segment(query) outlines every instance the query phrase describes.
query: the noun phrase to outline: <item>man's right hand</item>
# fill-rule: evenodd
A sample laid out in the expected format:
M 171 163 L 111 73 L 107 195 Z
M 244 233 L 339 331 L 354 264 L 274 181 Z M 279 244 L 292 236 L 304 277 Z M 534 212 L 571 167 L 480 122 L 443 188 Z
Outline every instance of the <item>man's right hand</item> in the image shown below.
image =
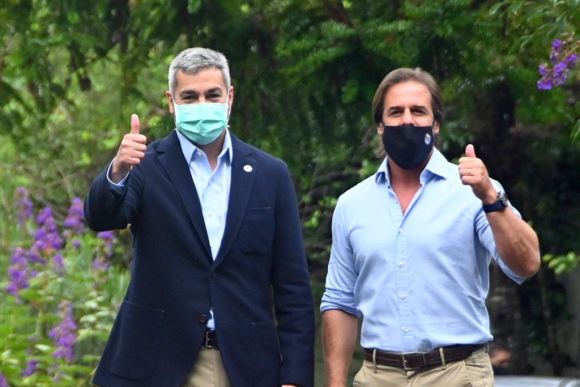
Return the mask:
M 131 119 L 131 130 L 129 134 L 124 135 L 124 136 L 111 169 L 109 178 L 114 183 L 119 183 L 127 174 L 131 169 L 133 165 L 138 165 L 145 156 L 146 146 L 146 136 L 139 134 L 140 124 L 139 117 L 135 114 L 132 114 Z

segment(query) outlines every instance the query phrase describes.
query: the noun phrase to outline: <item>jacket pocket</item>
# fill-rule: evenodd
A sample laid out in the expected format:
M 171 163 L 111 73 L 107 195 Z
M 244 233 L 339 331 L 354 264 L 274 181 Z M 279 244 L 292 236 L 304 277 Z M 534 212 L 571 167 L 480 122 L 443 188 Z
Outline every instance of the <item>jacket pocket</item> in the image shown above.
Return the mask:
M 270 254 L 272 251 L 274 232 L 274 222 L 273 209 L 270 207 L 262 207 L 258 208 L 248 208 L 238 234 L 238 239 L 240 248 L 244 253 L 252 255 L 261 255 Z
M 113 347 L 110 369 L 112 373 L 127 379 L 144 380 L 152 374 L 157 363 L 160 342 L 163 323 L 164 311 L 140 306 L 124 300 L 119 313 L 117 331 L 113 337 L 117 340 Z

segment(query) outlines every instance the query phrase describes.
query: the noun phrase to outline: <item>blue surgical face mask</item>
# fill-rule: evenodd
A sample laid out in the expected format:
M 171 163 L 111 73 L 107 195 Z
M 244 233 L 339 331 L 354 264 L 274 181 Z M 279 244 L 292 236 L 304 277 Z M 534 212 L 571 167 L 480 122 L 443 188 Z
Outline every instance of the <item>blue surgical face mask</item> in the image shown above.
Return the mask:
M 229 115 L 229 108 L 228 104 L 229 98 L 229 92 L 225 103 L 210 103 L 206 102 L 190 104 L 185 104 L 177 105 L 174 100 L 175 121 L 177 129 L 186 137 L 193 142 L 200 145 L 206 145 L 216 140 L 223 132 L 227 126 Z

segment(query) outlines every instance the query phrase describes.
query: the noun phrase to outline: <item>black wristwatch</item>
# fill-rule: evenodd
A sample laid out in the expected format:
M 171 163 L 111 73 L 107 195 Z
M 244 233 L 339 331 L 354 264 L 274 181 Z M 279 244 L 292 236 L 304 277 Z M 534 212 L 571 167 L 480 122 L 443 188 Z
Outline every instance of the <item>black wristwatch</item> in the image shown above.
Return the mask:
M 500 211 L 508 207 L 509 203 L 507 196 L 505 192 L 498 192 L 498 196 L 497 200 L 493 203 L 489 204 L 483 204 L 483 210 L 485 213 L 489 213 L 493 212 Z

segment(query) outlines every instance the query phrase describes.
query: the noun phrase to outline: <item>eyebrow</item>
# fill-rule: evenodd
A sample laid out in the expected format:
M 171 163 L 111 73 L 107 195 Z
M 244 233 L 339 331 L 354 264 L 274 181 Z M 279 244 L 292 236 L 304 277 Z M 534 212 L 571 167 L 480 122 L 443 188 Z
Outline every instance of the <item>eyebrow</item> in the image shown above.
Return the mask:
M 180 93 L 180 96 L 183 98 L 187 96 L 191 96 L 195 97 L 199 95 L 199 92 L 195 90 L 185 90 Z M 221 96 L 222 92 L 221 88 L 217 87 L 206 90 L 205 93 L 206 95 L 210 94 L 217 93 Z
M 413 111 L 427 112 L 428 111 L 426 106 L 420 105 L 414 105 L 410 107 L 410 110 Z M 392 106 L 386 111 L 389 113 L 395 112 L 399 111 L 404 110 L 404 107 L 398 106 Z

